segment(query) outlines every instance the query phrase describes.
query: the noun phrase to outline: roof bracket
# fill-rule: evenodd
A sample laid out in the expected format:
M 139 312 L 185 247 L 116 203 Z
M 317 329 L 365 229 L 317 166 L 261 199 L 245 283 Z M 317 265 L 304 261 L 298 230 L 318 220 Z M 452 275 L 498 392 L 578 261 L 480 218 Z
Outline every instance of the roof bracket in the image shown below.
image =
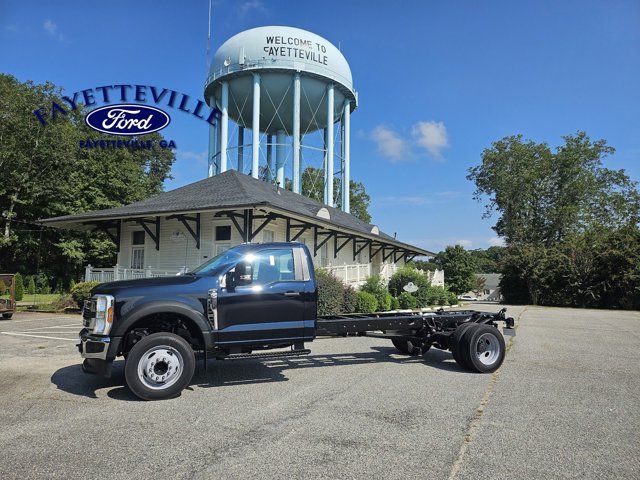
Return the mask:
M 257 235 L 259 233 L 273 220 L 277 217 L 273 214 L 270 214 L 265 217 L 260 217 L 265 219 L 262 224 L 251 233 L 249 241 L 252 241 Z M 254 218 L 256 218 L 255 215 Z
M 198 212 L 194 217 L 179 214 L 175 215 L 171 215 L 166 217 L 167 220 L 176 219 L 180 221 L 185 227 L 194 239 L 196 243 L 196 249 L 200 249 L 201 216 Z M 192 227 L 189 222 L 195 222 L 195 232 Z
M 129 220 L 139 224 L 154 242 L 155 244 L 155 249 L 159 252 L 160 242 L 160 218 L 158 215 L 155 220 L 151 220 L 142 218 Z M 156 226 L 153 232 L 149 227 L 150 224 Z
M 347 243 L 353 239 L 355 245 L 355 237 L 347 236 L 346 235 L 346 240 L 341 244 L 339 245 L 338 239 L 338 235 L 336 233 L 336 240 L 334 243 L 334 258 L 337 258 L 338 253 L 347 245 Z

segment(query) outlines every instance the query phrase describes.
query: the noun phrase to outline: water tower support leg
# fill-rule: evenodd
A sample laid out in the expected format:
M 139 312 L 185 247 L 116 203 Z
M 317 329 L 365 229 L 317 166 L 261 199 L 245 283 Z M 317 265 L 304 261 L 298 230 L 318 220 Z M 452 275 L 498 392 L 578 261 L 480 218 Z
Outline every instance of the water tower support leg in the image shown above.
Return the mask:
M 273 179 L 273 171 L 272 148 L 272 135 L 267 135 L 267 152 L 266 156 L 267 160 L 267 167 L 266 178 L 267 182 L 271 182 Z
M 327 129 L 326 126 L 323 130 L 324 153 L 323 160 L 323 173 L 324 177 L 323 179 L 324 189 L 323 200 L 325 204 L 328 204 L 328 190 L 327 171 L 328 167 L 327 166 L 328 162 L 327 161 L 327 151 L 328 153 L 327 146 L 328 143 L 327 138 Z
M 293 171 L 292 175 L 293 177 L 293 192 L 300 194 L 300 113 L 300 74 L 296 73 L 294 76 L 293 103 Z
M 343 153 L 342 184 L 342 210 L 350 214 L 350 101 L 345 99 L 342 119 L 343 125 L 342 133 L 343 133 L 342 143 Z
M 257 179 L 259 176 L 259 162 L 260 140 L 259 133 L 260 135 L 260 86 L 261 78 L 259 74 L 253 74 L 253 98 L 252 121 L 252 166 L 251 173 L 252 177 Z
M 221 89 L 221 127 L 220 150 L 220 167 L 219 172 L 222 173 L 227 170 L 227 160 L 228 138 L 228 109 L 229 87 L 227 82 L 222 82 Z
M 244 128 L 243 126 L 238 126 L 238 140 L 237 163 L 237 169 L 240 173 L 244 173 Z
M 209 129 L 209 133 L 208 156 L 208 177 L 213 177 L 216 173 L 215 167 L 216 143 L 216 126 L 210 124 Z
M 334 87 L 332 84 L 327 87 L 327 168 L 325 174 L 328 193 L 327 198 L 327 204 L 333 207 L 333 195 L 334 147 Z
M 280 187 L 284 189 L 284 174 L 285 152 L 285 130 L 278 130 L 276 137 L 276 159 L 277 181 Z
M 221 170 L 220 166 L 221 138 L 221 119 L 217 119 L 216 124 L 216 132 L 215 155 L 215 162 L 214 167 L 215 175 L 219 174 Z

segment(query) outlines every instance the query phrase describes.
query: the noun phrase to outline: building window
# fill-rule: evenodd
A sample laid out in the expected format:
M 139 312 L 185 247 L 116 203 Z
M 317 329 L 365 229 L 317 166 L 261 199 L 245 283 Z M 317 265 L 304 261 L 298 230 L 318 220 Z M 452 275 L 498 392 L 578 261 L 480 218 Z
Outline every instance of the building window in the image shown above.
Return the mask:
M 145 232 L 143 231 L 135 231 L 133 232 L 132 233 L 132 240 L 131 244 L 134 245 L 144 245 L 145 243 Z
M 230 241 L 231 237 L 231 226 L 218 226 L 216 227 L 215 236 L 215 240 L 218 241 Z
M 131 269 L 144 269 L 144 247 L 132 247 L 131 256 Z
M 274 231 L 270 230 L 264 230 L 263 235 L 263 242 L 266 243 L 270 242 L 274 242 Z

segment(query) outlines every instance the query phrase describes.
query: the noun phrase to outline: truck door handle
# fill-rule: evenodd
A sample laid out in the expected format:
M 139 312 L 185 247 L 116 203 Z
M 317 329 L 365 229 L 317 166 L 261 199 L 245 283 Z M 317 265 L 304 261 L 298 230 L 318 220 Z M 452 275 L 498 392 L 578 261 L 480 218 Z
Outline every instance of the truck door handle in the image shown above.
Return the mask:
M 290 291 L 284 293 L 285 296 L 299 296 L 300 294 L 300 292 Z

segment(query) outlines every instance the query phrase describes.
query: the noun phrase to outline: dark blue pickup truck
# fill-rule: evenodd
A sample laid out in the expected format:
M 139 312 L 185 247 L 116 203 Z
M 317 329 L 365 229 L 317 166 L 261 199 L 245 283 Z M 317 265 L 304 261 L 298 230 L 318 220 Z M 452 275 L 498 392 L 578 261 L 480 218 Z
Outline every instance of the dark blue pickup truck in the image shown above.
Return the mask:
M 341 337 L 352 335 L 388 338 L 402 354 L 419 355 L 433 347 L 450 350 L 458 364 L 471 371 L 492 372 L 502 364 L 505 352 L 504 340 L 496 322 L 504 322 L 506 331 L 513 332 L 513 319 L 506 317 L 504 309 L 498 313 L 467 311 L 423 313 L 387 313 L 317 316 L 317 290 L 311 257 L 305 245 L 300 243 L 241 244 L 226 251 L 192 271 L 180 276 L 114 282 L 98 285 L 83 308 L 83 327 L 78 347 L 83 358 L 83 371 L 110 376 L 112 362 L 119 356 L 125 357 L 125 376 L 128 387 L 139 397 L 148 400 L 169 398 L 178 395 L 190 382 L 194 373 L 197 353 L 202 352 L 205 368 L 208 357 L 223 360 L 300 355 L 308 354 L 305 344 L 319 335 Z

